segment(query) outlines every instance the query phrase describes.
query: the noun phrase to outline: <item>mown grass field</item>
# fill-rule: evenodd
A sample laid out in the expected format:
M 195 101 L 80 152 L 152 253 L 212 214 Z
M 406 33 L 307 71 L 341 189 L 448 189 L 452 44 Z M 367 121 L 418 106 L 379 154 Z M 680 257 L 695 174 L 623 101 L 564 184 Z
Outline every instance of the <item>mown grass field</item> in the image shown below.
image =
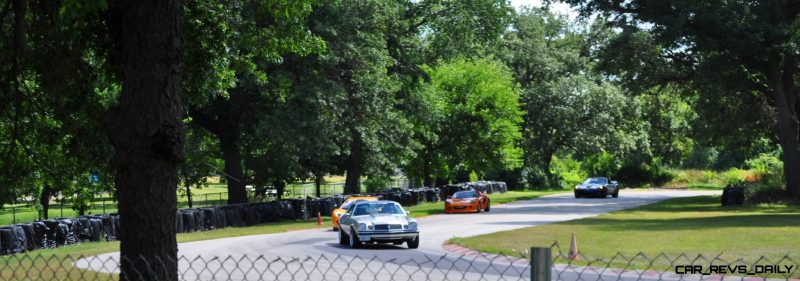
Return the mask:
M 484 252 L 517 255 L 528 252 L 531 246 L 548 247 L 557 240 L 565 254 L 568 250 L 572 233 L 576 234 L 580 253 L 591 257 L 609 259 L 619 252 L 631 256 L 640 252 L 648 256 L 655 256 L 662 253 L 675 257 L 681 254 L 692 256 L 702 255 L 730 260 L 742 259 L 746 261 L 755 261 L 760 257 L 779 258 L 788 255 L 800 261 L 800 243 L 796 242 L 800 234 L 800 206 L 767 205 L 732 207 L 721 207 L 719 196 L 702 196 L 672 199 L 653 204 L 594 217 L 467 238 L 453 238 L 451 242 Z

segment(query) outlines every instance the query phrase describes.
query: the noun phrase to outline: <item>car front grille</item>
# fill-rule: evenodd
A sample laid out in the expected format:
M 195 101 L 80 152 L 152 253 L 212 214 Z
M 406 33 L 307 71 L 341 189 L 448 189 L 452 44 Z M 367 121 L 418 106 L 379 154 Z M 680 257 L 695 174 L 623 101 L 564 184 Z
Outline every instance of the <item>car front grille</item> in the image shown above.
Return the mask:
M 402 225 L 398 224 L 378 224 L 376 225 L 375 226 L 375 230 L 389 230 L 402 229 Z

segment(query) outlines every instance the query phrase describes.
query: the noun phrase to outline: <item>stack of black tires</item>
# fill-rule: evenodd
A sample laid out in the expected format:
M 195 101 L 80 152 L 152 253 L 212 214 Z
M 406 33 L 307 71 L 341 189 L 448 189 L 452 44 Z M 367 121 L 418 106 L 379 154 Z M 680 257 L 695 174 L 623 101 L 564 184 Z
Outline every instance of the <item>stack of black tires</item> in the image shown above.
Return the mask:
M 441 190 L 441 197 L 446 198 L 451 196 L 455 193 L 459 191 L 474 190 L 478 190 L 484 193 L 490 194 L 495 193 L 507 193 L 507 186 L 505 182 L 491 181 L 479 181 L 477 182 L 468 182 L 448 185 L 444 186 Z
M 64 218 L 38 221 L 30 223 L 0 227 L 0 255 L 7 255 L 21 253 L 43 248 L 52 248 L 84 242 L 95 242 L 116 240 L 119 223 L 119 216 L 109 215 L 101 216 L 83 216 L 76 218 Z
M 334 197 L 320 198 L 292 199 L 260 203 L 252 203 L 189 209 L 178 209 L 176 215 L 176 229 L 178 233 L 197 232 L 229 227 L 242 227 L 271 222 L 312 218 L 318 214 L 327 216 L 348 197 L 339 195 Z M 38 221 L 31 223 L 0 227 L 0 255 L 16 254 L 43 248 L 52 248 L 86 242 L 111 241 L 118 240 L 120 229 L 119 216 L 115 214 L 108 215 L 94 215 L 75 218 L 63 218 Z M 372 195 L 384 200 L 398 201 L 402 206 L 412 206 L 426 202 L 438 202 L 457 191 L 475 189 L 490 193 L 506 191 L 505 183 L 481 181 L 472 183 L 464 183 L 437 188 L 401 189 L 392 189 Z

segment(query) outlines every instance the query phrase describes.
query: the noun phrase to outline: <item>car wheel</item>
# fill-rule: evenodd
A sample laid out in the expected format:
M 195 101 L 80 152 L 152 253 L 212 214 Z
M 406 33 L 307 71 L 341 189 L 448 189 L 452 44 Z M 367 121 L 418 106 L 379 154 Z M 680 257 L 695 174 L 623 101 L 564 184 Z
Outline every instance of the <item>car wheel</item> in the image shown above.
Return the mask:
M 618 188 L 612 195 L 613 198 L 618 198 L 619 193 Z
M 357 234 L 353 228 L 351 228 L 351 235 L 347 235 L 349 236 L 349 246 L 352 248 L 360 248 L 361 246 L 361 240 L 360 242 Z
M 486 212 L 489 212 L 490 210 L 490 202 L 491 201 L 487 200 L 487 205 L 485 209 Z
M 414 239 L 407 241 L 407 244 L 410 249 L 417 249 L 419 246 L 419 235 L 416 235 Z
M 478 203 L 476 213 L 481 213 L 482 209 L 482 207 L 480 203 Z
M 338 234 L 339 232 L 339 244 L 342 245 L 347 245 L 349 241 L 348 242 L 349 238 L 348 239 L 347 234 L 344 233 L 343 229 L 339 229 Z

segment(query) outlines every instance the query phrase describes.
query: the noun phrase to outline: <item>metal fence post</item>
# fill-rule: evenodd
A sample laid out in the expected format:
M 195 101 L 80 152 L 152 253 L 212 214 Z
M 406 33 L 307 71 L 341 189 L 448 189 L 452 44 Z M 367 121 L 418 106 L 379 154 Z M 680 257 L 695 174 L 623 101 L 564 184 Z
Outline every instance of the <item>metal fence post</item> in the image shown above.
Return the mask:
M 551 281 L 552 258 L 551 249 L 550 247 L 531 247 L 531 281 Z

